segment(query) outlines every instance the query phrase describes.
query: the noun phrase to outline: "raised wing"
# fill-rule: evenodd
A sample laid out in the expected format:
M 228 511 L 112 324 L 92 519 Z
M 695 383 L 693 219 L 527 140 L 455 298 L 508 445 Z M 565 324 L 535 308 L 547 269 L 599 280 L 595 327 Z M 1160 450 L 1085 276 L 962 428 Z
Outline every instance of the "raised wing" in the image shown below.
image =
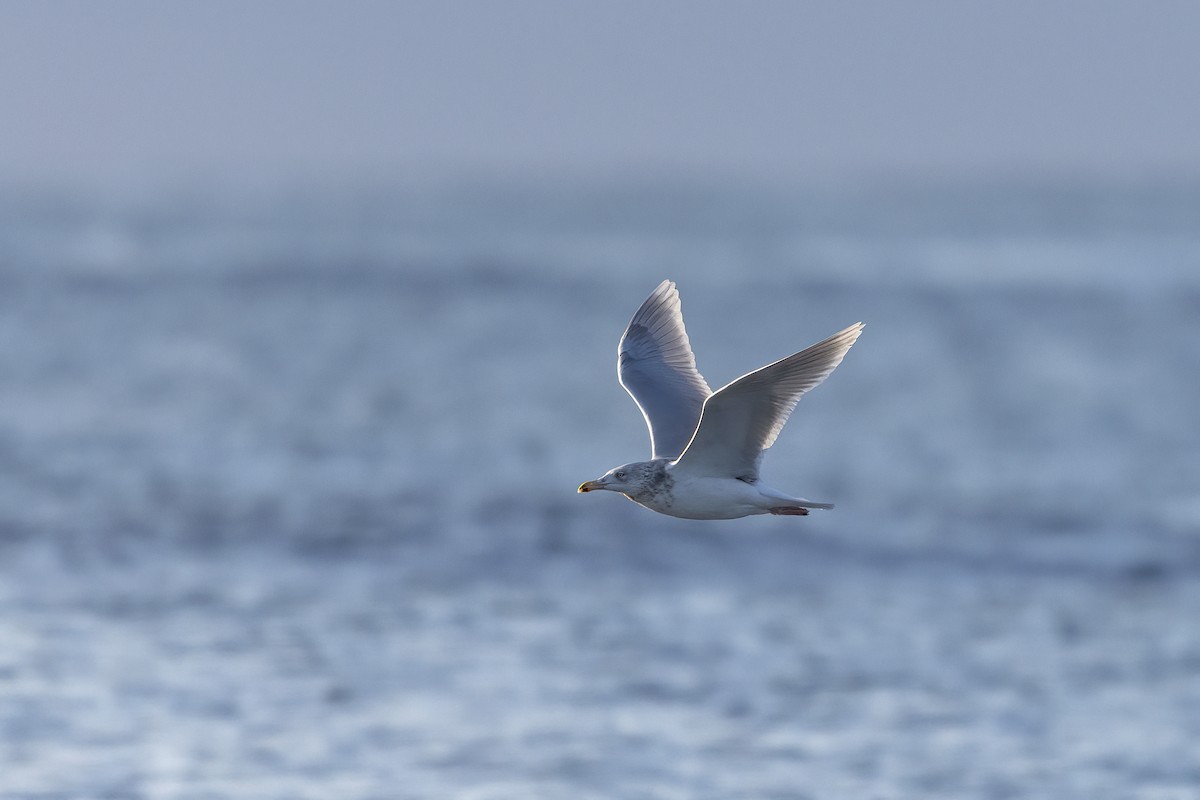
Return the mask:
M 633 317 L 621 339 L 618 350 L 618 379 L 640 408 L 650 431 L 653 458 L 676 458 L 685 448 L 695 432 L 705 400 L 712 392 L 698 370 L 684 326 L 678 292 L 673 281 L 663 281 L 643 303 Z
M 826 340 L 739 378 L 710 396 L 704 406 L 702 417 L 692 440 L 678 460 L 676 469 L 699 475 L 757 480 L 762 453 L 773 444 L 802 395 L 822 382 L 836 367 L 861 333 L 864 324 L 856 323 Z

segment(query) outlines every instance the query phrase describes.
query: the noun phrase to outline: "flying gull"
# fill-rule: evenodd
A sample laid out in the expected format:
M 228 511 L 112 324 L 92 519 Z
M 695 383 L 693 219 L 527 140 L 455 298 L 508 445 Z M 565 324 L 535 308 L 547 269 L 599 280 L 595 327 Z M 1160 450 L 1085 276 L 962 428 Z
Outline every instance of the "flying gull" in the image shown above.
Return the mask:
M 673 281 L 663 281 L 637 310 L 620 341 L 618 351 L 618 380 L 638 405 L 648 425 L 652 446 L 652 459 L 615 467 L 599 478 L 580 485 L 579 493 L 601 490 L 620 492 L 640 505 L 663 514 L 690 519 L 730 519 L 759 514 L 806 516 L 811 508 L 830 509 L 832 505 L 789 496 L 760 482 L 759 469 L 764 451 L 772 445 L 802 395 L 822 382 L 838 365 L 864 329 L 859 322 L 821 342 L 743 376 L 713 393 L 699 372 L 684 325 L 678 292 Z

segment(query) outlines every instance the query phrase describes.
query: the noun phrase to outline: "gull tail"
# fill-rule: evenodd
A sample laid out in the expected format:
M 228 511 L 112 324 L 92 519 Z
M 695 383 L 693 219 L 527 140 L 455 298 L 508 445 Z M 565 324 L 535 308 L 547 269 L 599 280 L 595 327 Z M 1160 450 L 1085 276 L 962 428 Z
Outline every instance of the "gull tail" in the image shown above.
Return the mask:
M 830 503 L 821 503 L 804 500 L 799 500 L 771 507 L 767 510 L 774 515 L 788 515 L 803 516 L 808 515 L 810 509 L 820 509 L 827 510 L 835 507 Z
M 804 501 L 804 504 L 774 506 L 768 509 L 769 513 L 774 515 L 795 516 L 808 516 L 810 508 L 829 509 L 833 508 L 833 504 L 823 503 L 814 503 L 810 501 Z
M 769 503 L 766 507 L 766 512 L 777 515 L 803 516 L 808 514 L 810 509 L 817 509 L 828 510 L 835 506 L 831 503 L 817 502 L 789 496 L 775 490 L 762 487 L 760 490 Z

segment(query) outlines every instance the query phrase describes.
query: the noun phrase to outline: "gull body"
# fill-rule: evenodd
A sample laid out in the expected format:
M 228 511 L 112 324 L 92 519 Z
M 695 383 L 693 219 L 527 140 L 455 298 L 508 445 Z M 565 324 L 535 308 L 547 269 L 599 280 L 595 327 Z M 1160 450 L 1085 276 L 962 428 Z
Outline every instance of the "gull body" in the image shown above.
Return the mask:
M 833 505 L 794 497 L 763 484 L 758 475 L 763 452 L 772 445 L 801 396 L 824 380 L 840 362 L 863 330 L 860 322 L 811 347 L 741 377 L 714 393 L 697 370 L 683 322 L 675 283 L 664 280 L 638 309 L 621 339 L 618 350 L 618 379 L 640 407 L 652 437 L 652 459 L 614 467 L 598 479 L 582 483 L 578 492 L 615 491 L 658 513 L 689 519 L 730 519 L 759 514 L 804 516 L 813 508 L 829 509 Z
M 600 478 L 582 485 L 579 491 L 607 490 L 619 492 L 647 508 L 671 516 L 690 519 L 731 519 L 765 513 L 805 515 L 808 508 L 831 508 L 831 505 L 789 496 L 760 482 L 753 483 L 738 479 L 690 474 L 686 469 L 678 470 L 675 462 L 660 459 L 644 462 L 636 462 L 615 468 Z

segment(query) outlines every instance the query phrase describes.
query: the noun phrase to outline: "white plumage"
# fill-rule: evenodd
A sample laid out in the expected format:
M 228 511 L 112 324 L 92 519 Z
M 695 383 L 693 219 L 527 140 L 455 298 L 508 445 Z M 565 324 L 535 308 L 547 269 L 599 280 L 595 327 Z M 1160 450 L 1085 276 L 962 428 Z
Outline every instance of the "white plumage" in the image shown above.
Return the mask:
M 697 369 L 683 321 L 678 293 L 673 282 L 664 280 L 636 311 L 618 346 L 618 378 L 643 412 L 652 440 L 652 460 L 618 466 L 596 480 L 583 483 L 578 491 L 614 490 L 653 510 L 674 516 L 698 519 L 724 519 L 767 513 L 804 516 L 810 508 L 829 508 L 833 505 L 792 497 L 762 484 L 758 474 L 763 452 L 773 444 L 801 396 L 828 377 L 860 335 L 864 324 L 857 323 L 813 346 L 747 374 L 713 393 Z

